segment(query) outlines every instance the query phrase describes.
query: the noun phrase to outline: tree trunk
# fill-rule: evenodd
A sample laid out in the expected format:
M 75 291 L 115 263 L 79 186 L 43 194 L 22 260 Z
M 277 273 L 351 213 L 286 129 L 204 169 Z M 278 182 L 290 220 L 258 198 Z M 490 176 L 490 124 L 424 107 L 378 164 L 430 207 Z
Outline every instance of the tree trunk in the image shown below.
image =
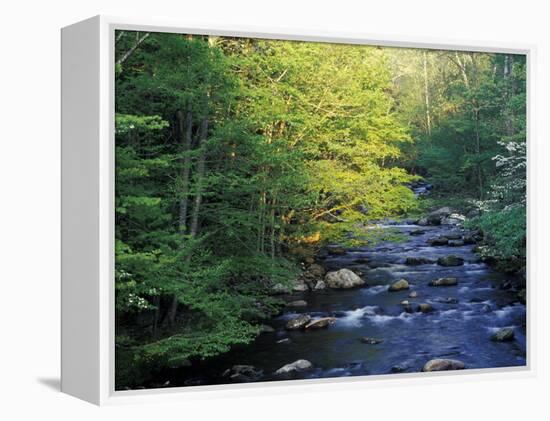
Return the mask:
M 191 217 L 190 233 L 191 237 L 195 237 L 198 231 L 198 226 L 200 213 L 200 209 L 202 201 L 203 188 L 205 171 L 206 164 L 205 166 L 206 151 L 203 147 L 208 134 L 208 119 L 204 118 L 201 123 L 199 138 L 198 148 L 202 148 L 197 164 L 196 173 L 196 188 L 193 211 Z
M 431 136 L 431 122 L 430 103 L 429 90 L 428 81 L 427 58 L 427 54 L 425 50 L 423 53 L 423 60 L 424 82 L 425 108 L 426 108 L 426 122 L 427 134 Z
M 136 33 L 136 40 L 129 50 L 122 55 L 116 62 L 117 66 L 123 64 L 146 39 L 149 37 L 150 33 L 145 33 L 143 36 L 139 37 L 139 33 L 140 32 Z
M 184 236 L 187 232 L 188 198 L 189 194 L 189 184 L 191 165 L 191 158 L 189 153 L 192 146 L 192 113 L 189 106 L 185 115 L 179 110 L 176 115 L 178 122 L 181 149 L 185 154 L 183 161 L 183 166 L 181 176 L 181 187 L 179 205 L 179 215 L 178 220 L 180 233 Z M 173 295 L 169 310 L 167 316 L 168 324 L 173 327 L 177 314 L 178 300 L 176 295 Z
M 153 328 L 153 337 L 156 337 L 158 332 L 158 328 L 160 317 L 160 305 L 161 301 L 159 295 L 158 295 L 154 297 L 153 302 L 153 303 L 155 307 L 154 315 Z
M 182 149 L 185 154 L 183 160 L 183 164 L 181 176 L 181 196 L 179 204 L 179 229 L 182 234 L 186 234 L 187 230 L 188 198 L 189 194 L 189 184 L 191 165 L 191 157 L 189 153 L 192 145 L 192 114 L 189 107 L 185 116 L 185 122 L 180 112 L 178 112 L 178 118 L 180 126 L 180 132 Z

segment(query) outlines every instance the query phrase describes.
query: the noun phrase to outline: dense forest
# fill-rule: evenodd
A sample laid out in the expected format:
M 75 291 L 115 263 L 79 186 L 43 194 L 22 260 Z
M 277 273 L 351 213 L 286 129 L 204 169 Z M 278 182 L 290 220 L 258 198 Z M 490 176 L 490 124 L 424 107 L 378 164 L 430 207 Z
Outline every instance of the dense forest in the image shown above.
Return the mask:
M 118 389 L 142 387 L 159 369 L 193 366 L 255 341 L 268 319 L 280 313 L 285 301 L 274 292 L 289 291 L 328 245 L 352 247 L 400 240 L 399 232 L 375 229 L 376 221 L 418 219 L 444 205 L 465 218 L 464 227 L 482 236 L 475 249 L 482 260 L 509 274 L 525 267 L 526 244 L 526 58 L 520 55 L 412 49 L 223 37 L 117 31 L 116 36 L 116 382 Z M 418 197 L 410 186 L 429 182 L 430 194 Z

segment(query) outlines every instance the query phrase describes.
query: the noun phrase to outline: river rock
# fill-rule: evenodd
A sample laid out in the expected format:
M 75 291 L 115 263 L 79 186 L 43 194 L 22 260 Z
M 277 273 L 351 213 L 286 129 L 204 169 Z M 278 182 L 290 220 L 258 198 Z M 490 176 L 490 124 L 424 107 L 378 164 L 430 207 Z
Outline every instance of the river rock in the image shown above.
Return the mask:
M 449 234 L 445 234 L 445 237 L 450 240 L 458 240 L 462 239 L 462 234 L 460 233 L 447 233 Z
M 425 364 L 422 370 L 424 372 L 444 371 L 451 370 L 461 370 L 465 368 L 465 364 L 461 361 L 452 359 L 432 359 Z
M 395 292 L 409 289 L 409 284 L 407 280 L 403 279 L 400 280 L 395 282 L 390 285 L 388 289 L 389 292 Z
M 296 280 L 294 285 L 293 286 L 292 290 L 295 292 L 304 292 L 309 290 L 309 288 L 307 284 L 304 279 L 300 278 L 301 279 Z
M 429 225 L 439 225 L 441 224 L 443 219 L 450 215 L 452 211 L 449 207 L 443 207 L 429 213 L 426 217 L 427 221 Z
M 328 272 L 325 277 L 325 282 L 328 287 L 335 289 L 347 289 L 365 285 L 365 281 L 352 271 L 348 269 L 339 269 L 341 270 Z
M 290 292 L 290 288 L 280 283 L 276 283 L 271 289 L 271 292 L 274 294 L 285 294 Z
M 311 320 L 311 316 L 310 316 L 306 314 L 302 314 L 288 321 L 285 327 L 288 330 L 296 330 L 304 328 Z
M 315 284 L 314 289 L 315 290 L 322 290 L 326 289 L 326 283 L 322 280 L 320 280 Z
M 313 264 L 311 264 L 307 269 L 307 270 L 311 275 L 316 277 L 320 277 L 324 276 L 326 272 L 323 266 L 319 264 L 315 263 Z
M 403 310 L 407 313 L 411 313 L 413 312 L 413 308 L 409 301 L 407 300 L 405 300 L 400 303 L 403 307 Z
M 382 343 L 383 341 L 384 340 L 380 339 L 364 336 L 366 337 L 361 337 L 360 340 L 362 343 L 370 345 L 374 345 Z
M 400 373 L 402 373 L 408 370 L 409 368 L 408 366 L 400 364 L 399 364 L 391 367 L 390 372 L 395 374 Z
M 448 243 L 449 246 L 454 247 L 459 247 L 464 245 L 464 241 L 462 240 L 449 240 Z
M 437 287 L 442 286 L 455 286 L 459 283 L 458 282 L 457 278 L 453 277 L 446 277 L 442 278 L 439 278 L 430 282 L 429 286 Z
M 299 372 L 306 371 L 313 369 L 313 364 L 307 360 L 301 359 L 291 363 L 287 364 L 280 368 L 275 372 L 275 375 L 284 375 L 291 374 Z
M 409 235 L 410 234 L 412 236 L 417 236 L 422 235 L 426 233 L 426 231 L 421 229 L 417 229 L 410 231 Z
M 428 303 L 422 303 L 417 306 L 417 311 L 423 313 L 428 313 L 433 311 L 433 307 Z
M 491 340 L 497 342 L 503 342 L 512 341 L 514 338 L 514 332 L 513 328 L 507 327 L 500 329 L 492 335 Z
M 450 256 L 441 257 L 437 260 L 437 264 L 441 265 L 442 266 L 460 266 L 464 264 L 464 260 L 461 258 L 457 256 L 453 255 L 448 255 Z
M 286 305 L 291 308 L 297 308 L 306 307 L 308 303 L 304 300 L 297 300 L 289 302 Z
M 472 244 L 476 244 L 476 240 L 475 239 L 472 235 L 468 234 L 466 235 L 464 235 L 463 240 L 464 244 L 470 245 Z
M 422 226 L 426 226 L 429 225 L 428 218 L 426 217 L 422 217 L 416 221 L 416 225 Z
M 411 291 L 408 295 L 409 298 L 417 298 L 418 296 L 418 292 L 416 291 Z
M 250 365 L 235 365 L 231 368 L 226 370 L 222 375 L 224 377 L 229 377 L 231 380 L 241 382 L 247 382 L 259 380 L 263 374 L 263 370 L 257 370 L 254 366 Z
M 432 246 L 442 246 L 447 245 L 449 241 L 448 240 L 446 237 L 435 237 L 437 238 L 432 238 L 427 240 L 427 243 Z
M 405 264 L 408 265 L 415 265 L 430 264 L 435 263 L 431 260 L 426 258 L 420 257 L 407 257 L 405 261 Z
M 360 257 L 360 258 L 355 259 L 354 258 L 353 263 L 358 264 L 368 264 L 370 260 L 368 258 L 364 257 Z
M 326 317 L 318 319 L 312 321 L 305 326 L 305 330 L 312 329 L 326 328 L 331 324 L 335 323 L 336 319 L 336 318 L 332 317 Z
M 458 225 L 462 223 L 467 219 L 464 215 L 456 213 L 453 213 L 448 216 L 443 218 L 442 218 L 440 223 L 443 225 Z

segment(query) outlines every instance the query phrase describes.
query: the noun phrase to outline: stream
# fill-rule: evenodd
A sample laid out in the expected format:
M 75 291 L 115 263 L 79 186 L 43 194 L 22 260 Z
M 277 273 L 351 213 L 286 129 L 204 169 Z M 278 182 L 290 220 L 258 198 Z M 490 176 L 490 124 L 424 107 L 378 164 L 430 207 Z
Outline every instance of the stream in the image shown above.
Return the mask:
M 371 247 L 348 248 L 343 255 L 327 255 L 323 263 L 327 271 L 347 268 L 359 273 L 367 283 L 364 287 L 342 290 L 327 290 L 296 293 L 283 297 L 288 301 L 307 300 L 307 306 L 297 309 L 287 309 L 279 316 L 270 321 L 273 332 L 261 334 L 252 344 L 240 347 L 208 363 L 181 371 L 177 370 L 166 374 L 172 386 L 231 383 L 222 373 L 234 365 L 244 364 L 253 366 L 257 372 L 252 381 L 266 381 L 280 379 L 273 372 L 287 364 L 303 358 L 314 364 L 312 369 L 296 373 L 290 378 L 319 378 L 411 372 L 419 372 L 427 361 L 434 358 L 448 358 L 461 360 L 467 368 L 480 368 L 522 366 L 526 364 L 526 307 L 517 299 L 517 291 L 508 288 L 516 276 L 497 272 L 481 261 L 472 251 L 473 245 L 453 246 L 430 246 L 427 240 L 435 237 L 462 233 L 461 229 L 455 225 L 422 226 L 412 224 L 379 225 L 381 229 L 397 229 L 408 238 L 404 243 L 383 242 Z M 306 313 L 314 318 L 335 317 L 335 322 L 326 329 L 287 331 L 284 324 L 301 313 Z M 406 257 L 424 257 L 432 260 L 449 255 L 458 256 L 465 260 L 462 266 L 447 267 L 432 263 L 416 265 L 405 265 Z M 501 327 L 511 327 L 514 331 L 514 340 L 505 342 L 493 342 L 490 337 Z M 428 313 L 404 311 L 403 300 L 408 300 L 414 310 L 419 303 L 429 303 L 434 310 Z M 443 277 L 457 277 L 457 286 L 428 286 L 429 281 Z M 408 290 L 388 292 L 390 283 L 403 278 L 411 284 Z M 361 337 L 377 338 L 383 342 L 376 344 L 361 343 Z M 411 291 L 416 291 L 417 297 L 409 298 Z

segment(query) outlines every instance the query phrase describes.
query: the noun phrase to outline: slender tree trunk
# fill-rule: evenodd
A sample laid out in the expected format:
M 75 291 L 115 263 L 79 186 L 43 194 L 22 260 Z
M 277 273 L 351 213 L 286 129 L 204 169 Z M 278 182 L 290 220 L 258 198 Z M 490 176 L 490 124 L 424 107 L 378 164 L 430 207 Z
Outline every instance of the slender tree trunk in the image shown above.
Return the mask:
M 503 73 L 503 77 L 506 83 L 505 96 L 506 100 L 504 114 L 505 112 L 505 119 L 504 123 L 506 136 L 510 137 L 514 135 L 514 132 L 512 116 L 512 112 L 509 105 L 509 99 L 512 95 L 514 90 L 510 82 L 513 61 L 513 57 L 507 54 L 504 57 Z
M 427 134 L 431 136 L 431 118 L 430 105 L 429 88 L 428 81 L 427 58 L 427 54 L 425 50 L 423 53 L 423 60 L 424 82 L 424 94 L 425 98 L 426 118 L 426 122 Z
M 189 107 L 185 116 L 185 122 L 181 113 L 178 117 L 180 124 L 180 133 L 182 137 L 182 150 L 186 153 L 183 159 L 183 164 L 181 178 L 181 197 L 179 205 L 179 229 L 182 234 L 187 233 L 187 226 L 188 208 L 189 184 L 191 165 L 191 157 L 189 153 L 191 151 L 192 141 L 192 113 Z
M 139 46 L 149 37 L 150 33 L 145 33 L 143 36 L 139 37 L 139 33 L 136 33 L 136 40 L 129 50 L 124 53 L 116 62 L 117 66 L 122 64 L 130 57 Z M 122 35 L 118 36 L 122 38 Z
M 479 199 L 483 201 L 483 184 L 484 186 L 483 177 L 483 172 L 481 163 L 479 161 L 481 153 L 481 143 L 479 125 L 479 110 L 475 107 L 474 113 L 475 131 L 476 149 L 476 153 L 478 158 L 477 169 L 478 182 L 479 192 Z
M 275 249 L 276 241 L 276 233 L 275 220 L 276 222 L 275 209 L 276 200 L 275 197 L 272 201 L 271 205 L 270 220 L 270 246 L 271 258 L 274 259 L 276 255 L 276 247 Z
M 191 237 L 195 237 L 198 231 L 200 211 L 203 195 L 203 185 L 204 183 L 206 151 L 204 147 L 204 143 L 207 137 L 208 129 L 208 119 L 204 118 L 201 123 L 198 147 L 202 149 L 197 163 L 196 176 L 196 190 L 193 209 L 191 217 L 190 232 Z
M 154 315 L 153 328 L 153 337 L 156 337 L 158 332 L 158 328 L 160 317 L 160 296 L 158 295 L 154 297 L 153 302 L 153 303 L 155 307 Z
M 189 153 L 192 146 L 192 113 L 189 106 L 185 115 L 180 111 L 177 112 L 181 150 L 185 153 L 183 160 L 183 166 L 181 176 L 181 197 L 179 203 L 179 213 L 178 220 L 180 233 L 184 236 L 187 232 L 187 220 L 188 208 L 189 184 L 191 164 L 191 158 Z M 177 313 L 177 308 L 179 303 L 176 295 L 173 295 L 167 317 L 168 323 L 171 327 L 174 325 Z
M 465 63 L 461 60 L 459 55 L 458 52 L 455 52 L 455 55 L 458 66 L 461 72 L 464 83 L 468 89 L 470 85 L 468 76 L 466 72 L 466 67 Z

